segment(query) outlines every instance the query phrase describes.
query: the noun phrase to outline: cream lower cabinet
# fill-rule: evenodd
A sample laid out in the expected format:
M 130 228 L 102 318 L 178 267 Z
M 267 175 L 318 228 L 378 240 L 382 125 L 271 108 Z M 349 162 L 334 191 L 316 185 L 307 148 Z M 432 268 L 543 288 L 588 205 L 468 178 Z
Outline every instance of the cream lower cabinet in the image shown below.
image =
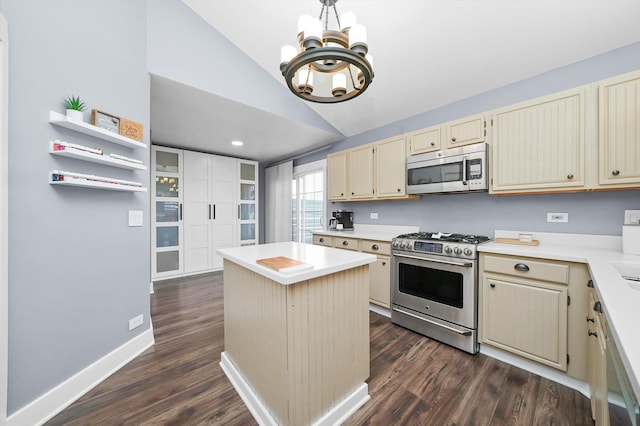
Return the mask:
M 587 340 L 584 331 L 584 319 L 586 314 L 587 294 L 585 285 L 590 277 L 586 265 L 541 259 L 481 253 L 480 326 L 480 342 L 518 355 L 565 372 L 571 376 L 583 380 L 587 379 Z
M 585 189 L 584 167 L 585 163 L 585 100 L 587 89 L 582 87 L 497 110 L 493 113 L 492 154 L 492 179 L 491 192 L 495 194 L 509 193 L 568 191 Z
M 636 187 L 640 186 L 640 72 L 635 72 L 600 82 L 599 89 L 599 182 L 602 188 L 615 188 Z
M 608 392 L 607 370 L 606 337 L 603 324 L 604 318 L 601 311 L 600 303 L 597 299 L 595 291 L 591 290 L 589 294 L 589 312 L 587 316 L 587 320 L 588 328 L 587 332 L 588 338 L 588 372 L 592 417 L 597 425 L 609 425 Z
M 355 250 L 375 254 L 377 258 L 376 262 L 369 265 L 369 292 L 370 302 L 389 309 L 390 307 L 391 259 L 391 244 L 387 241 L 382 241 L 368 240 L 346 237 L 333 237 L 315 234 L 313 238 L 313 244 L 349 250 Z

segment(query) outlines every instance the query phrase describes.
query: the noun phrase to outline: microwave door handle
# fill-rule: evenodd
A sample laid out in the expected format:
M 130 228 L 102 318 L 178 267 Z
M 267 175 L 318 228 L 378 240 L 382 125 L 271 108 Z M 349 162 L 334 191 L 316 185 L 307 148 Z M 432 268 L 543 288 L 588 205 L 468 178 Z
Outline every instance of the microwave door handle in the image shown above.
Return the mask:
M 465 155 L 463 158 L 463 178 L 462 183 L 463 185 L 467 185 L 467 158 Z

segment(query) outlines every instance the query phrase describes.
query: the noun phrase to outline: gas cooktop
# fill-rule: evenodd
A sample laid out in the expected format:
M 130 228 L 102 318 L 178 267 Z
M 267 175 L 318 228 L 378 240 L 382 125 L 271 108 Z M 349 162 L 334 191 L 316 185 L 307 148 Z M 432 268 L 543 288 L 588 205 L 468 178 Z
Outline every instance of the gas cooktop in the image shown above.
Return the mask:
M 469 235 L 449 233 L 418 232 L 416 233 L 405 234 L 395 237 L 399 239 L 431 241 L 439 241 L 456 243 L 479 244 L 490 240 L 490 238 L 485 236 Z

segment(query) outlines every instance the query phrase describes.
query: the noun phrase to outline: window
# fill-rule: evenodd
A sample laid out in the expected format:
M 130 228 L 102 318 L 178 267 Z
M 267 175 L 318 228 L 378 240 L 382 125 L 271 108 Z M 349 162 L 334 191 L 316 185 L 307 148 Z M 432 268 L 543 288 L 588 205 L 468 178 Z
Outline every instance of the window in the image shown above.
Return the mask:
M 292 241 L 306 243 L 313 243 L 313 231 L 324 230 L 324 223 L 326 200 L 325 190 L 326 160 L 323 160 L 299 166 L 294 168 L 292 183 Z

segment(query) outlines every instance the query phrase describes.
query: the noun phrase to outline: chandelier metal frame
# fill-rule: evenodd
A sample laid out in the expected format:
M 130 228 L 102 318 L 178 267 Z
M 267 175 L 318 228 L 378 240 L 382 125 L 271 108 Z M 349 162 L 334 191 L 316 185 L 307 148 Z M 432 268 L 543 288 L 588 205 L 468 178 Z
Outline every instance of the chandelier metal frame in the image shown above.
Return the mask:
M 365 56 L 368 51 L 367 43 L 356 43 L 349 46 L 349 28 L 340 31 L 328 30 L 329 8 L 333 7 L 338 27 L 340 27 L 340 20 L 335 5 L 338 0 L 319 0 L 323 5 L 319 18 L 321 22 L 324 14 L 324 28 L 321 41 L 312 39 L 304 39 L 304 33 L 297 34 L 300 47 L 300 52 L 288 61 L 280 63 L 280 69 L 289 89 L 297 96 L 308 101 L 319 103 L 339 103 L 355 98 L 364 92 L 372 82 L 374 76 L 373 67 Z M 313 71 L 323 73 L 336 73 L 346 69 L 351 83 L 351 90 L 332 90 L 331 96 L 319 96 L 313 93 L 313 86 L 306 84 L 296 84 L 295 75 L 306 67 L 309 72 Z M 353 72 L 357 69 L 357 73 Z

